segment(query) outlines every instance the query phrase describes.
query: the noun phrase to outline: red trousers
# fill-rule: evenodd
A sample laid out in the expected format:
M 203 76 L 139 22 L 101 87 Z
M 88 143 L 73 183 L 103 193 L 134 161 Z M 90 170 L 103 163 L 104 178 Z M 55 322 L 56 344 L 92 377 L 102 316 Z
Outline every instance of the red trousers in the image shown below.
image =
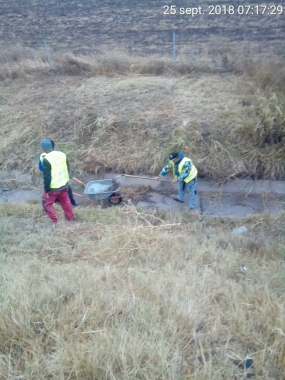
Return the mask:
M 74 215 L 72 206 L 69 197 L 67 188 L 65 188 L 65 189 L 57 191 L 52 191 L 51 189 L 48 193 L 44 192 L 43 195 L 42 200 L 43 198 L 43 204 L 46 211 L 51 220 L 56 223 L 59 219 L 59 218 L 53 206 L 53 202 L 54 203 L 56 199 L 58 199 L 64 212 L 65 218 L 69 220 L 74 220 Z

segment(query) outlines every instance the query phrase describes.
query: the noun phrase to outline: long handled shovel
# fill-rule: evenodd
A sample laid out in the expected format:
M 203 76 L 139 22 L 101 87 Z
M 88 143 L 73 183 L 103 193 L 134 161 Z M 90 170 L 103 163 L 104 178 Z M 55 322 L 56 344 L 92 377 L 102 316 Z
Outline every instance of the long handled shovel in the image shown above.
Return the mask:
M 161 179 L 152 178 L 148 177 L 139 176 L 131 175 L 123 174 L 120 174 L 114 178 L 118 178 L 122 176 L 136 178 L 148 180 L 160 181 Z M 165 182 L 170 182 L 172 181 L 166 180 L 162 180 Z

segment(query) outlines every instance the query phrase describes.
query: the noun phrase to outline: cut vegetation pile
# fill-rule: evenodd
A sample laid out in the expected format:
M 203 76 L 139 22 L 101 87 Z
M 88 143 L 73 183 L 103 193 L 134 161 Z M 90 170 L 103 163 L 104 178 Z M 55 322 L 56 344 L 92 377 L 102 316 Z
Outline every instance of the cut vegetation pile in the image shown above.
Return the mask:
M 1 257 L 0 282 L 1 286 L 0 371 L 2 379 L 119 379 L 123 380 L 144 379 L 244 379 L 247 374 L 259 379 L 281 379 L 285 377 L 284 240 L 285 233 L 284 214 L 277 217 L 257 217 L 238 222 L 231 220 L 200 219 L 182 214 L 170 217 L 165 214 L 150 215 L 138 212 L 133 206 L 100 210 L 93 208 L 75 209 L 77 222 L 71 223 L 61 221 L 53 230 L 40 205 L 0 205 Z M 250 230 L 243 236 L 233 235 L 230 231 L 244 223 Z M 245 358 L 253 359 L 253 368 L 245 369 Z

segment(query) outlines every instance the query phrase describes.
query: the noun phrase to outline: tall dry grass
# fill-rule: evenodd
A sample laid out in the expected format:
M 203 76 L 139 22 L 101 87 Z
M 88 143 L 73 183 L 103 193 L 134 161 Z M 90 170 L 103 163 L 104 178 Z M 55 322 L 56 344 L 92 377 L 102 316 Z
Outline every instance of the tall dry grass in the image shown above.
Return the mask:
M 87 55 L 77 55 L 73 53 L 55 51 L 51 54 L 53 70 L 53 74 L 61 75 L 88 76 L 124 74 L 159 75 L 184 75 L 196 73 L 232 72 L 240 74 L 247 72 L 264 87 L 274 84 L 279 85 L 284 78 L 284 67 L 281 60 L 274 54 L 262 57 L 262 64 L 259 56 L 250 55 L 244 46 L 234 48 L 228 43 L 224 43 L 222 48 L 219 41 L 212 40 L 212 53 L 206 50 L 197 54 L 186 49 L 182 49 L 174 64 L 173 58 L 156 55 L 143 57 L 130 54 L 122 49 L 104 49 L 101 54 Z M 48 75 L 50 69 L 44 49 L 37 49 L 27 48 L 19 44 L 13 46 L 2 43 L 0 54 L 1 67 L 0 72 L 0 79 Z
M 0 345 L 1 349 L 0 364 L 1 378 L 50 379 L 212 379 L 246 378 L 247 374 L 254 374 L 257 379 L 281 379 L 285 376 L 284 316 L 284 215 L 256 217 L 241 221 L 230 220 L 200 219 L 184 214 L 170 216 L 163 213 L 154 215 L 139 211 L 130 204 L 125 207 L 100 210 L 93 208 L 76 209 L 76 222 L 72 224 L 62 221 L 53 230 L 39 205 L 7 205 L 1 205 L 1 237 L 0 270 L 1 292 Z M 231 229 L 244 222 L 249 228 L 248 235 L 238 237 L 231 234 Z M 254 367 L 248 370 L 243 367 L 246 356 L 253 359 Z M 245 272 L 240 270 L 241 265 L 249 269 Z
M 219 74 L 220 66 L 199 65 L 198 61 L 177 62 L 177 71 L 173 72 L 173 62 L 163 58 L 141 58 L 115 52 L 96 57 L 77 56 L 59 52 L 54 55 L 54 68 L 56 75 L 52 76 L 46 63 L 45 72 L 48 76 L 34 75 L 29 59 L 31 54 L 35 64 L 40 61 L 39 72 L 43 61 L 43 52 L 26 52 L 23 48 L 15 47 L 14 51 L 2 50 L 0 60 L 4 62 L 2 76 L 12 95 L 6 95 L 2 108 L 0 154 L 2 170 L 16 169 L 36 173 L 36 158 L 39 141 L 44 136 L 56 140 L 58 149 L 62 149 L 69 155 L 74 170 L 93 172 L 109 170 L 131 173 L 143 172 L 153 174 L 161 169 L 170 151 L 180 150 L 193 159 L 202 175 L 223 181 L 235 177 L 284 179 L 285 104 L 283 92 L 284 86 L 284 64 L 275 57 L 258 62 L 258 57 L 233 59 L 235 57 L 227 57 L 228 73 Z M 25 68 L 25 64 L 32 69 L 28 77 Z M 9 76 L 4 73 L 6 65 L 10 72 Z M 16 76 L 20 77 L 18 81 L 10 79 Z M 20 79 L 24 71 L 25 80 Z M 220 51 L 221 56 L 226 52 Z
M 101 54 L 92 57 L 88 56 L 78 56 L 74 54 L 57 52 L 52 55 L 52 60 L 53 72 L 59 75 L 78 75 L 85 76 L 127 74 L 131 73 L 144 74 L 162 75 L 173 72 L 173 63 L 171 59 L 156 57 L 151 57 L 144 59 L 116 50 L 111 52 L 107 51 Z M 27 49 L 20 45 L 10 47 L 2 45 L 0 56 L 1 67 L 0 74 L 0 79 L 23 77 L 28 77 L 32 74 L 37 75 L 47 75 L 50 69 L 43 49 L 39 50 Z M 189 61 L 188 66 L 184 61 L 176 67 L 178 72 L 185 73 L 194 71 L 194 67 Z

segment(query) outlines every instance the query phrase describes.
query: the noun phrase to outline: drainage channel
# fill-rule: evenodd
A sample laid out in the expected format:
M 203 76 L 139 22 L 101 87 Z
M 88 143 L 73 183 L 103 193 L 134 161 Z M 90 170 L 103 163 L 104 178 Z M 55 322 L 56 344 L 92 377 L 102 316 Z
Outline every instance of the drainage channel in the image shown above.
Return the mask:
M 230 181 L 224 184 L 218 184 L 214 180 L 198 179 L 198 210 L 201 215 L 205 216 L 230 217 L 246 217 L 257 214 L 266 213 L 276 213 L 285 209 L 285 182 L 281 181 L 264 181 L 236 180 Z M 145 176 L 141 178 L 138 176 L 126 176 L 122 175 L 118 177 L 120 184 L 120 191 L 125 202 L 130 201 L 138 207 L 145 209 L 150 212 L 157 210 L 176 213 L 188 210 L 189 199 L 187 194 L 184 203 L 179 203 L 173 200 L 177 190 L 177 185 L 171 182 L 170 179 L 156 181 Z M 25 188 L 5 188 L 2 180 L 2 186 L 0 186 L 0 203 L 7 202 L 11 203 L 34 202 L 41 202 L 41 180 L 33 189 L 26 178 L 25 186 L 29 185 L 31 189 Z M 112 173 L 100 174 L 102 175 L 93 176 L 86 174 L 81 179 L 86 183 L 93 180 L 114 178 L 119 175 Z M 77 194 L 83 194 L 84 189 L 84 185 L 79 185 L 75 181 L 71 181 L 72 186 Z M 92 204 L 87 202 L 82 197 L 74 196 L 79 205 Z M 141 189 L 143 187 L 142 195 L 134 197 L 131 190 Z

